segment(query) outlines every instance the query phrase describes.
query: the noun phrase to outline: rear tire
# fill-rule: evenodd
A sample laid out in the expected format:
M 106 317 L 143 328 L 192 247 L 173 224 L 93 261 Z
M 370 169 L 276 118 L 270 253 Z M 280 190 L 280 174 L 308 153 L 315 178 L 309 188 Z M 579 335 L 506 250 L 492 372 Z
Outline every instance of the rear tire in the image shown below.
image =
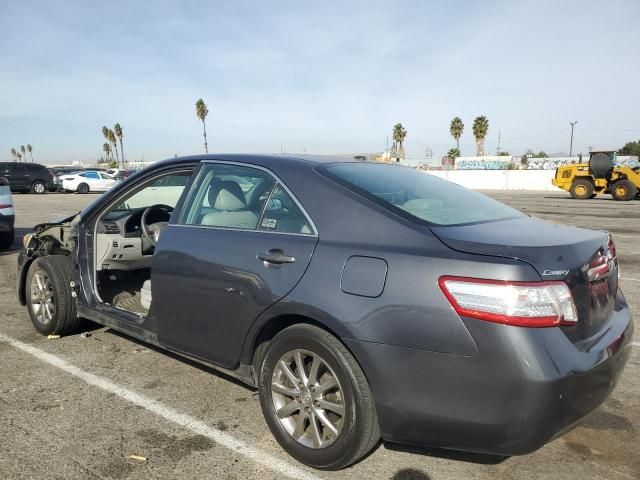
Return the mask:
M 46 185 L 44 182 L 40 181 L 36 181 L 32 184 L 31 189 L 31 193 L 42 194 L 46 193 L 47 189 Z
M 75 278 L 70 257 L 57 255 L 43 257 L 37 258 L 30 267 L 27 275 L 25 296 L 29 315 L 35 328 L 43 335 L 66 335 L 76 330 L 80 322 L 77 315 L 76 302 L 71 293 L 70 283 Z
M 9 248 L 13 245 L 15 238 L 15 233 L 13 229 L 12 229 L 8 232 L 4 232 L 0 233 L 0 249 L 5 249 Z
M 614 182 L 610 189 L 611 194 L 615 200 L 620 201 L 629 201 L 635 198 L 638 193 L 638 189 L 634 183 L 627 179 L 621 179 Z
M 89 192 L 90 190 L 89 185 L 86 183 L 82 183 L 80 184 L 79 184 L 76 191 L 80 194 L 85 194 Z
M 278 334 L 268 345 L 260 362 L 259 379 L 259 393 L 262 410 L 270 430 L 283 449 L 301 463 L 323 470 L 336 470 L 347 467 L 360 459 L 376 445 L 380 438 L 380 431 L 372 393 L 366 378 L 356 360 L 339 340 L 317 326 L 298 324 L 287 328 Z M 289 375 L 281 365 L 289 365 Z M 316 361 L 319 366 L 313 374 Z M 301 361 L 303 373 L 298 367 Z M 301 380 L 294 383 L 293 377 Z
M 594 187 L 593 183 L 589 180 L 581 179 L 577 179 L 579 180 L 574 180 L 571 186 L 570 191 L 571 196 L 576 199 L 589 199 L 594 193 Z

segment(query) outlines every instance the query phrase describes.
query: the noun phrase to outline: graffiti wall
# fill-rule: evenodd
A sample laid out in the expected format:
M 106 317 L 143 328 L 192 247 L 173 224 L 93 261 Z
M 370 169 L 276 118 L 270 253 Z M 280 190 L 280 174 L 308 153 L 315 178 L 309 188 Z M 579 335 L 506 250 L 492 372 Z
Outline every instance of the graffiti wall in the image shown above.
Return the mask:
M 481 157 L 458 157 L 455 161 L 454 170 L 505 170 L 509 169 L 509 165 L 514 163 L 512 156 L 485 156 Z
M 523 166 L 522 162 L 522 158 L 518 156 L 486 156 L 484 157 L 458 157 L 453 165 L 453 169 L 458 170 L 513 170 L 517 169 L 528 170 L 554 170 L 560 166 L 575 163 L 588 162 L 588 155 L 581 158 L 577 156 L 573 157 L 560 157 L 528 158 Z M 616 164 L 634 167 L 640 166 L 640 163 L 637 156 L 618 156 L 616 160 Z M 450 160 L 446 162 L 443 157 L 443 165 L 444 169 L 451 169 Z

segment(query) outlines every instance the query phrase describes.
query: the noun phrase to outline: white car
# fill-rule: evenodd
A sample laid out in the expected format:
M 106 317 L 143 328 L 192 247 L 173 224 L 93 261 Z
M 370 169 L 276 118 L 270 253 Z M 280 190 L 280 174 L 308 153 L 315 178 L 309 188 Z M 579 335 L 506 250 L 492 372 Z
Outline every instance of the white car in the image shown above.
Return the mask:
M 98 192 L 104 192 L 108 190 L 116 184 L 117 180 L 105 172 L 95 171 L 84 171 L 65 175 L 60 177 L 61 186 L 64 191 L 71 191 L 79 193 Z
M 14 224 L 15 214 L 12 196 L 10 189 L 8 180 L 4 177 L 0 177 L 0 249 L 5 249 L 10 247 L 14 241 Z

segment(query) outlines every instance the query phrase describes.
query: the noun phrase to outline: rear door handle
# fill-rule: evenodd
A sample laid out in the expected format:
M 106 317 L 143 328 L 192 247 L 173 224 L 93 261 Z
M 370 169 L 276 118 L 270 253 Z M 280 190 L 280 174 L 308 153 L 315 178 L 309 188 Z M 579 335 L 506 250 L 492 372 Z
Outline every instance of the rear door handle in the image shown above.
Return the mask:
M 257 255 L 257 259 L 261 260 L 266 263 L 277 265 L 288 263 L 295 263 L 295 258 L 291 256 L 287 255 L 280 249 L 271 249 L 266 252 Z

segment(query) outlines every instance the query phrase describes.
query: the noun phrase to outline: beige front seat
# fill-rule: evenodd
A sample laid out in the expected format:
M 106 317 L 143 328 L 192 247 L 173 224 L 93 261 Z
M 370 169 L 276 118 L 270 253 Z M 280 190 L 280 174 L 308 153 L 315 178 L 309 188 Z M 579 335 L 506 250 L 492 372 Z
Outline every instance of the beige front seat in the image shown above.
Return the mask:
M 252 229 L 256 228 L 258 220 L 258 216 L 247 207 L 245 196 L 241 188 L 237 182 L 231 180 L 227 180 L 213 183 L 210 188 L 208 195 L 210 205 L 216 210 L 208 213 L 202 218 L 201 223 L 203 225 L 237 228 L 243 228 Z

